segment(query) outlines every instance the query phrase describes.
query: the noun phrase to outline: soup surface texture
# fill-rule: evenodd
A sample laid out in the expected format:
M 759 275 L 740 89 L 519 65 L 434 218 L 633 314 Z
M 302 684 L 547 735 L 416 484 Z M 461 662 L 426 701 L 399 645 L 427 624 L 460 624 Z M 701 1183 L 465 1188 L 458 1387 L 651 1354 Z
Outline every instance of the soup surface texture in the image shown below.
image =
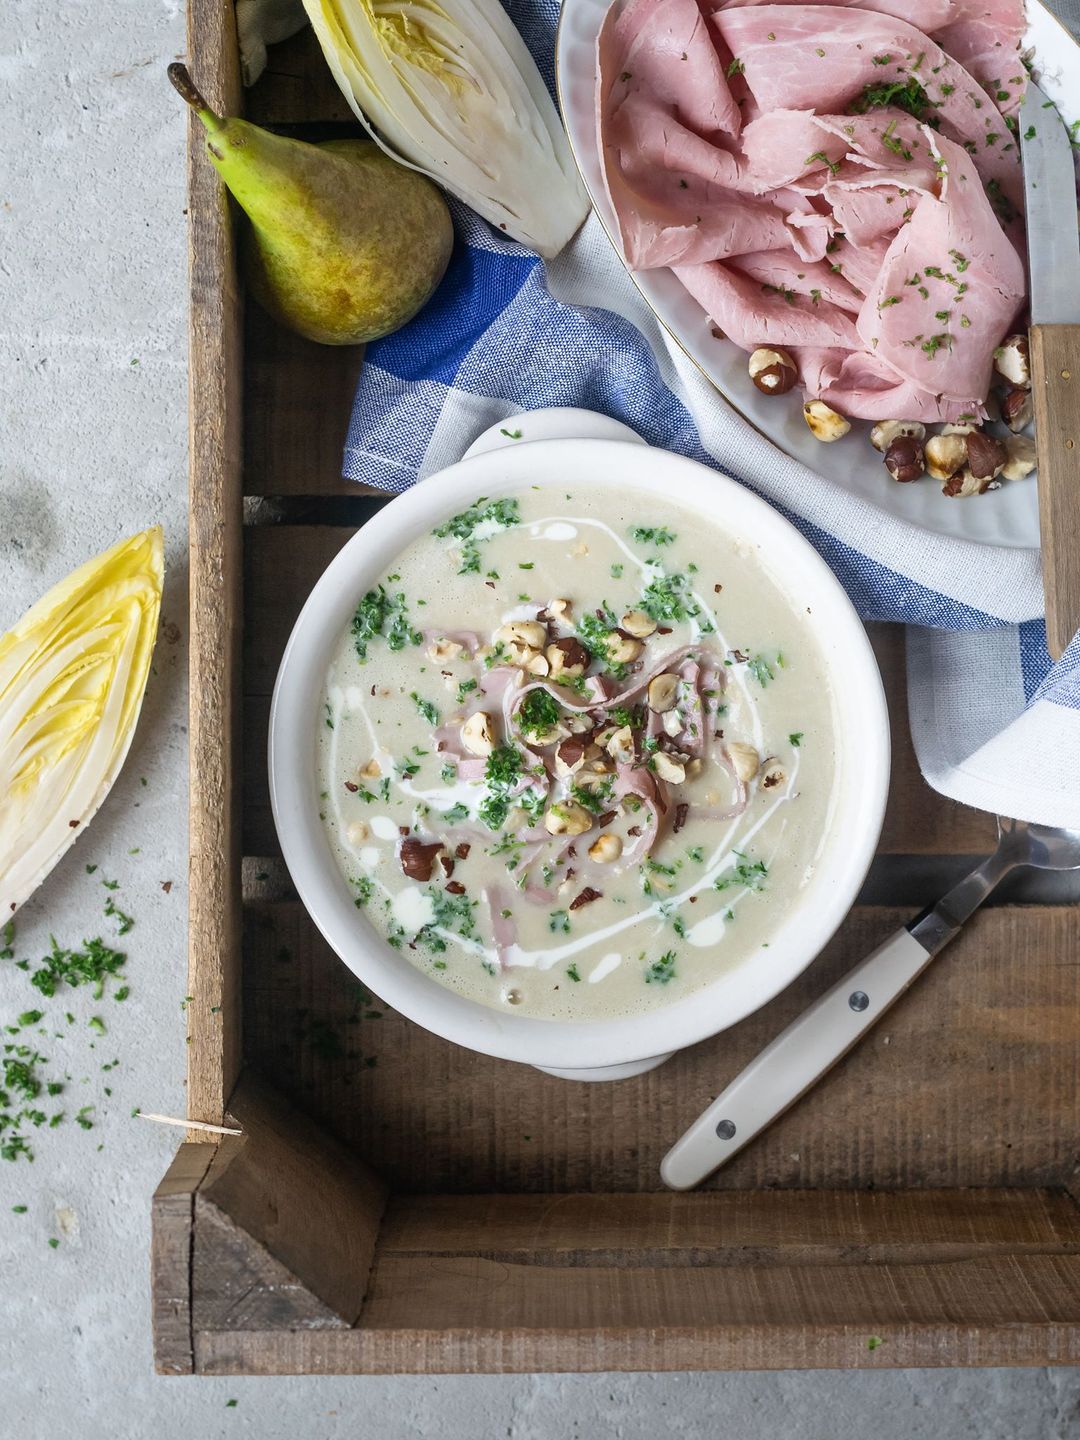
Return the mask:
M 402 959 L 477 1002 L 539 1019 L 598 1020 L 636 1014 L 685 997 L 734 965 L 769 966 L 769 940 L 808 891 L 827 832 L 835 775 L 833 705 L 810 614 L 784 597 L 752 536 L 734 537 L 689 511 L 645 494 L 566 483 L 479 500 L 406 548 L 376 588 L 363 595 L 330 663 L 318 736 L 319 807 L 332 848 L 354 900 Z

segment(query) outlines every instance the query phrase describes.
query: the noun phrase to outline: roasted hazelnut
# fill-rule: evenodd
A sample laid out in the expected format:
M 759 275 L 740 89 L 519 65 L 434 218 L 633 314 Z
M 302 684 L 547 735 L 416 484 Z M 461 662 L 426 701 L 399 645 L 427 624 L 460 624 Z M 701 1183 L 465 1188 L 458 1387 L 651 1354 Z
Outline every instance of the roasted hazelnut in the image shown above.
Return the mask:
M 589 847 L 588 856 L 596 863 L 611 863 L 620 858 L 623 850 L 623 842 L 618 835 L 611 833 L 604 833 Z
M 1000 473 L 1007 459 L 1007 452 L 1003 441 L 980 431 L 974 431 L 966 437 L 968 468 L 975 479 L 993 479 Z
M 924 449 L 924 460 L 928 474 L 934 479 L 940 481 L 947 481 L 960 471 L 967 459 L 966 439 L 963 435 L 953 434 L 933 435 L 926 441 Z
M 965 498 L 981 494 L 990 489 L 1000 488 L 1000 481 L 993 480 L 989 477 L 977 477 L 966 467 L 946 481 L 942 488 L 943 495 L 953 498 Z
M 655 773 L 660 779 L 670 784 L 682 784 L 686 778 L 686 764 L 683 757 L 670 754 L 658 749 L 653 756 L 653 765 Z
M 753 779 L 759 770 L 760 760 L 758 753 L 754 747 L 743 742 L 732 741 L 728 745 L 728 753 L 737 778 L 745 783 Z
M 436 637 L 430 643 L 427 649 L 427 655 L 434 662 L 446 662 L 454 659 L 461 655 L 463 648 L 461 644 L 443 637 Z
M 1026 388 L 1031 386 L 1027 335 L 1015 333 L 1006 338 L 994 352 L 994 369 L 1012 385 Z
M 1020 433 L 1033 419 L 1033 401 L 1031 389 L 1013 385 L 1003 396 L 1000 403 L 1001 419 L 1013 434 Z
M 644 612 L 636 610 L 625 613 L 620 620 L 620 627 L 635 638 L 644 639 L 652 635 L 657 629 L 656 621 Z
M 884 455 L 884 464 L 894 479 L 900 483 L 910 483 L 920 478 L 925 472 L 924 448 L 921 440 L 912 435 L 901 435 L 892 441 Z
M 608 753 L 617 765 L 631 765 L 635 758 L 635 746 L 633 732 L 629 725 L 617 729 L 607 742 L 605 747 Z
M 911 436 L 921 441 L 925 438 L 925 427 L 921 422 L 889 420 L 876 423 L 872 428 L 870 434 L 871 443 L 882 455 L 886 453 L 894 441 L 903 436 Z
M 425 843 L 413 837 L 402 841 L 399 853 L 399 858 L 403 874 L 408 878 L 424 882 L 431 880 L 435 858 L 444 847 L 441 842 Z
M 804 418 L 808 426 L 817 439 L 825 443 L 830 443 L 844 437 L 850 430 L 851 426 L 849 421 L 820 400 L 813 400 L 805 403 L 803 407 Z
M 494 640 L 508 646 L 517 646 L 522 649 L 534 651 L 543 647 L 547 639 L 547 628 L 538 621 L 525 621 L 515 620 L 502 625 L 495 631 Z
M 797 382 L 798 372 L 794 361 L 788 353 L 782 350 L 760 348 L 753 351 L 749 359 L 749 376 L 758 390 L 768 395 L 780 395 L 788 393 Z
M 545 814 L 543 822 L 546 829 L 550 834 L 580 835 L 585 833 L 592 827 L 593 817 L 585 808 L 572 802 L 564 801 L 553 804 Z
M 1021 435 L 1012 435 L 1005 442 L 1007 457 L 1001 472 L 1001 478 L 1012 481 L 1025 478 L 1034 471 L 1036 462 L 1036 450 L 1035 443 L 1031 438 Z
M 647 691 L 647 703 L 650 710 L 657 713 L 664 713 L 672 710 L 676 702 L 679 683 L 679 677 L 673 673 L 666 672 L 654 677 L 649 683 Z
M 605 642 L 605 654 L 609 664 L 630 664 L 639 657 L 644 647 L 642 641 L 622 631 L 616 630 L 608 635 Z
M 561 779 L 566 779 L 578 772 L 584 764 L 586 748 L 585 742 L 579 735 L 563 739 L 556 751 L 554 765 L 556 776 Z
M 583 675 L 590 661 L 590 654 L 581 641 L 573 637 L 566 637 L 554 641 L 546 647 L 545 656 L 548 661 L 552 678 L 575 678 Z
M 780 761 L 775 757 L 770 757 L 763 762 L 759 777 L 762 788 L 766 790 L 771 790 L 782 786 L 786 781 L 786 774 Z
M 463 723 L 461 731 L 461 738 L 464 748 L 472 755 L 483 758 L 491 754 L 494 748 L 494 739 L 490 716 L 485 712 L 476 712 Z

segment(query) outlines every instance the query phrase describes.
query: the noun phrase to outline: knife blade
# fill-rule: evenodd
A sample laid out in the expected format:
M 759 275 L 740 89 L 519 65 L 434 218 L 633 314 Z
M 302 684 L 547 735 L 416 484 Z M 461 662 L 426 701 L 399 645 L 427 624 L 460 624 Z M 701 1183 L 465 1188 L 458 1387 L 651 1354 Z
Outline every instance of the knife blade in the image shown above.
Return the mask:
M 1030 305 L 1033 324 L 1060 324 L 1080 322 L 1080 242 L 1076 214 L 1076 185 L 1071 138 L 1054 104 L 1036 84 L 1029 80 L 1019 115 L 1019 125 L 1026 208 L 1026 223 L 1030 284 Z

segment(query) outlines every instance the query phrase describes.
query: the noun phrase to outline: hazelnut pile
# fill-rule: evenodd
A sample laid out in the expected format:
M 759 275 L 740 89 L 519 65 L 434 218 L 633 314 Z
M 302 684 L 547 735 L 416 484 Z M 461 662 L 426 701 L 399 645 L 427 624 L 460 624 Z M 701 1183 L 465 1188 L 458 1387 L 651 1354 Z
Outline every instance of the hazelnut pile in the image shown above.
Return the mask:
M 1024 479 L 1035 469 L 1035 443 L 1023 432 L 1034 421 L 1027 337 L 1019 333 L 1010 335 L 994 353 L 994 368 L 999 382 L 996 388 L 1000 420 L 1009 433 L 1003 437 L 988 433 L 977 424 L 944 424 L 937 434 L 927 436 L 926 426 L 917 421 L 889 420 L 879 422 L 871 428 L 870 440 L 893 479 L 905 485 L 926 476 L 941 482 L 944 496 L 962 498 L 999 488 L 1002 481 Z M 751 352 L 748 374 L 758 390 L 766 394 L 787 394 L 798 381 L 798 368 L 788 351 L 762 347 Z M 803 404 L 803 416 L 812 434 L 823 443 L 831 443 L 849 434 L 851 422 L 820 399 L 810 399 Z

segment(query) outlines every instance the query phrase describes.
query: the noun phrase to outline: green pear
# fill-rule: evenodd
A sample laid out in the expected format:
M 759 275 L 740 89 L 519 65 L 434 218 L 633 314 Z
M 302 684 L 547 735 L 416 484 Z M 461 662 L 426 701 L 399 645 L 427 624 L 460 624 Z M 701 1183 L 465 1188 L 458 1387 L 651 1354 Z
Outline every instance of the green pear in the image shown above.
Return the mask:
M 200 95 L 184 65 L 172 64 L 168 70 L 170 80 L 207 129 L 207 152 L 228 188 L 251 221 L 243 241 L 243 261 L 249 286 L 262 305 L 280 322 L 311 340 L 330 345 L 352 345 L 381 337 L 405 325 L 428 300 L 446 270 L 453 243 L 452 221 L 443 195 L 428 178 L 395 162 L 372 142 L 348 139 L 311 144 L 279 136 L 241 119 L 218 116 Z

